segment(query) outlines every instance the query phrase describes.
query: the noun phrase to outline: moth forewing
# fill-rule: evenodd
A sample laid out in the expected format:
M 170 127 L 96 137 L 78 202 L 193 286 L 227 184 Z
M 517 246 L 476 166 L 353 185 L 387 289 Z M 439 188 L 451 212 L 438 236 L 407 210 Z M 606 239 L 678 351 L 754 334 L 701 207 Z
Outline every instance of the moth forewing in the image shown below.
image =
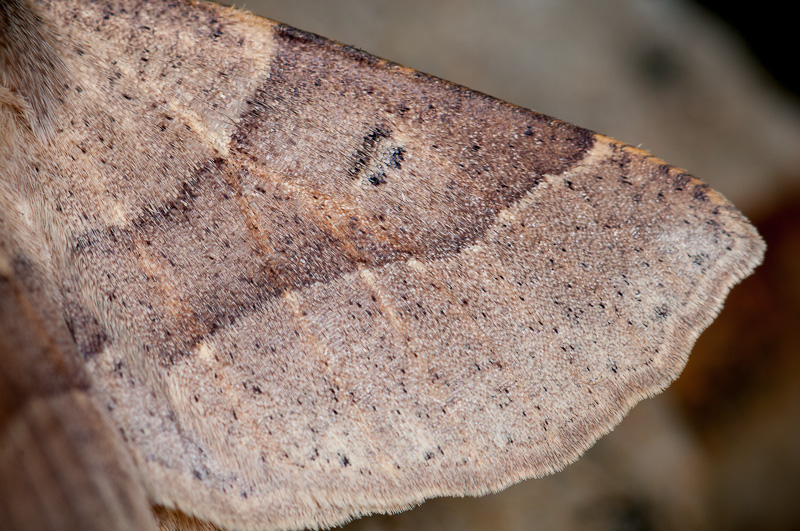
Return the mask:
M 5 348 L 4 381 L 34 370 L 21 353 L 44 348 L 51 375 L 5 395 L 3 499 L 38 461 L 15 459 L 25 448 L 16 429 L 41 417 L 86 428 L 59 430 L 65 448 L 82 448 L 82 438 L 98 436 L 102 466 L 43 452 L 44 476 L 55 487 L 34 503 L 3 507 L 20 529 L 72 507 L 119 507 L 99 521 L 139 528 L 153 523 L 144 503 L 175 509 L 225 528 L 258 529 L 333 525 L 362 514 L 401 510 L 432 496 L 486 493 L 564 467 L 615 425 L 636 402 L 663 389 L 680 373 L 694 340 L 716 315 L 728 290 L 759 264 L 765 247 L 754 228 L 724 198 L 682 170 L 601 135 L 503 102 L 310 34 L 228 8 L 199 2 L 67 2 L 9 2 L 0 7 L 0 58 L 4 58 L 0 105 L 4 155 L 0 163 L 2 244 L 6 337 L 25 348 Z M 78 529 L 89 525 L 88 510 L 66 512 Z M 82 406 L 67 407 L 53 393 Z M 115 454 L 125 474 L 112 467 Z

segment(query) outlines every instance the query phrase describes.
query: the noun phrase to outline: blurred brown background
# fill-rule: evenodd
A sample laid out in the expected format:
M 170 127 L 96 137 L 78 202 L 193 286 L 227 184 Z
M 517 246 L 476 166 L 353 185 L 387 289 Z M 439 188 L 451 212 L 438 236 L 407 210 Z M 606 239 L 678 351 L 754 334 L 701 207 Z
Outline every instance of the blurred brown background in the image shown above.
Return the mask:
M 795 96 L 777 84 L 733 30 L 695 3 L 677 0 L 513 0 L 478 1 L 300 0 L 290 1 L 250 0 L 243 6 L 259 14 L 362 48 L 372 53 L 640 146 L 673 164 L 684 167 L 725 194 L 757 224 L 768 245 L 765 264 L 733 292 L 719 319 L 700 339 L 683 375 L 665 394 L 638 405 L 617 430 L 599 442 L 583 459 L 552 477 L 522 483 L 499 494 L 476 499 L 438 499 L 400 515 L 371 517 L 352 523 L 350 529 L 453 529 L 480 530 L 577 529 L 610 530 L 731 529 L 800 529 L 800 267 L 800 109 Z M 756 49 L 774 64 L 781 64 L 762 43 Z M 787 38 L 777 30 L 774 39 Z

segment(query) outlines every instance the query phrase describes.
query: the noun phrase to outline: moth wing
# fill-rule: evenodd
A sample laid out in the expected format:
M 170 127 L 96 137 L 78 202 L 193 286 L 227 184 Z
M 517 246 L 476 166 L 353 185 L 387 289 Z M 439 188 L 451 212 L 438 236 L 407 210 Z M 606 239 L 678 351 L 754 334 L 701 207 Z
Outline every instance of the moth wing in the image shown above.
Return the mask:
M 26 251 L 11 248 L 7 232 L 0 233 L 0 521 L 5 529 L 31 529 L 140 530 L 157 529 L 145 491 L 118 431 L 88 391 L 88 379 L 78 362 L 79 358 L 60 311 L 48 296 L 49 282 L 28 259 Z M 5 209 L 0 216 L 0 224 L 10 222 Z
M 41 15 L 55 27 L 68 78 L 62 102 L 54 106 L 55 133 L 14 153 L 17 170 L 3 177 L 19 195 L 8 204 L 29 214 L 24 224 L 41 246 L 93 398 L 121 433 L 152 503 L 178 509 L 224 527 L 250 529 L 333 525 L 362 514 L 401 510 L 432 496 L 481 494 L 561 469 L 613 427 L 636 402 L 665 388 L 680 372 L 696 337 L 717 313 L 728 290 L 760 262 L 764 245 L 751 225 L 721 196 L 681 170 L 613 140 L 281 25 L 206 3 L 139 3 L 135 8 L 64 1 L 40 5 Z

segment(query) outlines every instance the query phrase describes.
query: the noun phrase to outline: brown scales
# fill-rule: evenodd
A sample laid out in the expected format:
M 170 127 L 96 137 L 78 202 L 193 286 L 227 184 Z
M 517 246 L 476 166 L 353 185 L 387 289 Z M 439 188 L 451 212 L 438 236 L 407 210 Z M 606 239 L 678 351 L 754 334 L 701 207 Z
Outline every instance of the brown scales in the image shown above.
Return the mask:
M 726 200 L 692 177 L 642 152 L 588 131 L 505 103 L 303 32 L 218 6 L 198 2 L 6 2 L 0 9 L 2 161 L 0 165 L 0 307 L 2 318 L 0 517 L 14 529 L 65 521 L 68 528 L 142 529 L 173 521 L 172 507 L 222 527 L 250 529 L 331 525 L 368 512 L 400 510 L 431 496 L 481 494 L 564 467 L 617 423 L 635 402 L 664 388 L 678 375 L 698 334 L 716 315 L 728 290 L 760 262 L 764 245 L 753 228 Z

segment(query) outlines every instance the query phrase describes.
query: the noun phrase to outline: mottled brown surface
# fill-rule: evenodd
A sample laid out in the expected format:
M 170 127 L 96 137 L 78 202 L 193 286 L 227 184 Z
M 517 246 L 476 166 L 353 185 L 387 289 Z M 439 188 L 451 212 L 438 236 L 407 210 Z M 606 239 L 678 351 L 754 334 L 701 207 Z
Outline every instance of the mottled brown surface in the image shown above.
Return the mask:
M 210 5 L 175 2 L 39 3 L 37 7 L 59 30 L 57 51 L 68 73 L 62 101 L 47 101 L 57 127 L 45 143 L 34 139 L 23 120 L 3 106 L 3 119 L 15 128 L 4 137 L 2 219 L 13 258 L 47 274 L 21 273 L 29 298 L 57 308 L 73 342 L 56 353 L 86 370 L 92 403 L 119 432 L 110 448 L 132 458 L 149 500 L 227 527 L 251 529 L 333 524 L 362 513 L 402 509 L 429 496 L 484 493 L 563 468 L 617 422 L 635 402 L 668 386 L 681 370 L 695 338 L 717 313 L 728 289 L 759 262 L 764 245 L 748 222 L 717 193 L 680 170 L 615 141 L 292 29 Z

